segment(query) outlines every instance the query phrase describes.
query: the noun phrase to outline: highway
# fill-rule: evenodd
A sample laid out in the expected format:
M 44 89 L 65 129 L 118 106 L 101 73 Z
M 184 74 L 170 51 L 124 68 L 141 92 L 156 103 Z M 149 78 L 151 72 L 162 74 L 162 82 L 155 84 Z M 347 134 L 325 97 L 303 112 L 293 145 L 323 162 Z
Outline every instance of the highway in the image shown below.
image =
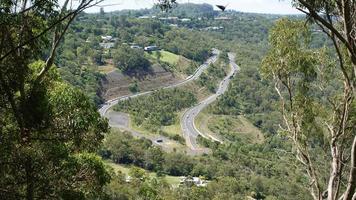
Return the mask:
M 190 76 L 185 80 L 176 84 L 170 86 L 159 88 L 157 89 L 166 89 L 178 87 L 183 85 L 191 81 L 198 79 L 199 77 L 202 73 L 211 63 L 215 63 L 217 61 L 219 53 L 221 52 L 217 49 L 213 49 L 212 53 L 213 55 L 203 64 L 195 71 L 193 75 Z M 101 105 L 99 112 L 101 116 L 105 116 L 108 110 L 115 105 L 120 101 L 140 96 L 149 94 L 153 92 L 153 90 L 149 91 L 148 91 L 140 93 L 129 95 L 118 97 L 114 99 L 108 101 Z
M 201 102 L 197 105 L 187 110 L 183 115 L 181 119 L 181 126 L 183 131 L 183 135 L 186 141 L 186 144 L 193 150 L 198 150 L 203 151 L 204 149 L 198 147 L 196 139 L 200 135 L 205 138 L 211 140 L 216 141 L 222 143 L 222 140 L 215 136 L 206 134 L 201 132 L 196 128 L 195 123 L 195 119 L 198 114 L 205 108 L 210 104 L 216 100 L 218 96 L 222 95 L 223 93 L 227 91 L 231 77 L 235 75 L 239 70 L 239 66 L 235 62 L 235 55 L 229 52 L 230 68 L 231 68 L 230 72 L 220 83 L 216 93 L 210 96 Z
M 111 110 L 110 109 L 120 101 L 127 100 L 127 99 L 149 94 L 153 92 L 153 91 L 148 91 L 140 93 L 124 96 L 118 97 L 114 99 L 108 101 L 101 105 L 99 112 L 101 116 L 108 118 L 110 127 L 117 128 L 129 132 L 135 137 L 145 138 L 151 140 L 154 145 L 162 147 L 165 151 L 172 151 L 170 144 L 174 143 L 176 142 L 162 136 L 151 136 L 144 134 L 138 132 L 129 128 L 129 118 L 122 113 L 117 113 Z M 199 78 L 203 71 L 207 69 L 209 65 L 216 62 L 220 53 L 220 51 L 216 49 L 213 49 L 212 54 L 213 54 L 205 63 L 198 67 L 194 73 L 183 81 L 173 85 L 164 87 L 158 89 L 165 89 L 178 87 L 190 82 Z M 196 155 L 209 152 L 209 150 L 203 149 L 192 149 L 188 144 L 186 152 L 191 155 Z

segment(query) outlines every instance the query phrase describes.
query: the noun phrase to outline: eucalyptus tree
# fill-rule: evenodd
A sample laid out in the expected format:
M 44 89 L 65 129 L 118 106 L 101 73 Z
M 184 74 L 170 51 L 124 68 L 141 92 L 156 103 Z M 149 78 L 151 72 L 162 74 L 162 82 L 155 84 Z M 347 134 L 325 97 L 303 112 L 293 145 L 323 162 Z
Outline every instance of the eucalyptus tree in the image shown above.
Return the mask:
M 108 129 L 108 124 L 97 112 L 95 107 L 83 93 L 63 82 L 56 71 L 55 62 L 56 51 L 68 28 L 78 14 L 90 7 L 98 5 L 104 0 L 66 0 L 62 1 L 54 0 L 0 0 L 0 7 L 0 166 L 0 199 L 71 199 L 98 198 L 101 194 L 102 186 L 109 182 L 110 178 L 102 162 L 95 153 Z M 159 1 L 163 9 L 170 8 L 172 1 Z
M 293 4 L 297 9 L 306 14 L 308 21 L 318 25 L 321 31 L 329 37 L 333 45 L 332 53 L 325 48 L 316 50 L 310 47 L 310 30 L 304 22 L 294 22 L 286 20 L 280 20 L 270 34 L 270 42 L 271 48 L 263 62 L 262 72 L 268 77 L 272 77 L 276 82 L 275 87 L 280 97 L 282 114 L 284 122 L 281 126 L 281 132 L 286 133 L 293 142 L 297 160 L 303 167 L 310 181 L 309 188 L 314 199 L 342 199 L 347 200 L 356 199 L 356 104 L 355 100 L 356 68 L 356 0 L 294 0 Z M 323 155 L 328 163 L 319 163 Z M 321 147 L 318 151 L 316 146 Z

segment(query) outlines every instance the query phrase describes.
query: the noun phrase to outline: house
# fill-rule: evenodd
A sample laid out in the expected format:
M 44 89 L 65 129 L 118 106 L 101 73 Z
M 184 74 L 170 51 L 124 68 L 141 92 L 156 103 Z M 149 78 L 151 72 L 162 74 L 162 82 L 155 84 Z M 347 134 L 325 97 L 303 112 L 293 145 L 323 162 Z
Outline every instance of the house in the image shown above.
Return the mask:
M 114 38 L 111 36 L 101 36 L 101 39 L 105 41 L 110 41 Z
M 113 48 L 115 44 L 114 42 L 109 42 L 105 43 L 99 43 L 99 46 L 103 48 L 108 49 Z
M 183 18 L 179 21 L 186 22 L 190 22 L 192 20 L 188 18 Z
M 198 187 L 206 187 L 208 183 L 209 182 L 198 177 L 188 177 L 182 176 L 184 177 L 180 177 L 180 185 L 184 184 L 192 186 L 192 185 L 196 185 Z
M 151 17 L 147 16 L 142 16 L 138 17 L 138 19 L 149 19 Z
M 169 17 L 166 19 L 171 20 L 178 20 L 180 18 L 176 17 Z
M 146 51 L 155 51 L 159 50 L 157 46 L 153 45 L 154 46 L 150 46 L 144 47 L 145 52 Z

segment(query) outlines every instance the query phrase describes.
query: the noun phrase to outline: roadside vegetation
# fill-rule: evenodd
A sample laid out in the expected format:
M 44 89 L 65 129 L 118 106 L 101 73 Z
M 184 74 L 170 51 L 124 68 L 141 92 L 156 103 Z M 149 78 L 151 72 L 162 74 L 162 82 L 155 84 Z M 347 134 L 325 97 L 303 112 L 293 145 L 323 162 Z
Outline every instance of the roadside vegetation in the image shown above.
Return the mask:
M 298 0 L 293 1 L 305 12 L 312 12 L 306 24 L 304 16 L 287 16 L 284 20 L 278 15 L 249 14 L 231 11 L 220 13 L 207 4 L 200 5 L 188 4 L 180 5 L 170 12 L 161 12 L 159 8 L 105 13 L 104 8 L 97 14 L 80 13 L 91 1 L 78 1 L 78 5 L 60 5 L 55 1 L 29 1 L 0 2 L 2 10 L 0 35 L 2 39 L 0 65 L 0 199 L 96 199 L 100 200 L 133 199 L 190 199 L 195 200 L 242 199 L 273 200 L 315 199 L 350 200 L 355 194 L 356 107 L 354 91 L 356 79 L 354 75 L 356 63 L 354 32 L 350 31 L 356 26 L 353 18 L 355 9 L 343 1 L 323 1 L 310 5 Z M 210 56 L 212 47 L 222 50 L 219 61 L 207 69 L 200 78 L 179 88 L 155 91 L 151 94 L 120 102 L 114 110 L 129 113 L 135 126 L 147 132 L 166 136 L 181 143 L 179 150 L 165 151 L 159 147 L 159 142 L 133 136 L 113 128 L 97 113 L 97 105 L 104 102 L 103 96 L 112 97 L 145 91 L 175 83 L 189 76 Z M 197 127 L 225 139 L 222 144 L 198 137 L 199 144 L 211 150 L 209 154 L 193 155 L 183 151 L 184 140 L 180 134 L 179 120 L 185 109 L 192 106 L 214 92 L 218 83 L 226 74 L 228 59 L 226 52 L 235 52 L 241 71 L 233 78 L 228 91 L 198 116 Z M 209 181 L 207 186 L 184 185 L 172 187 L 179 176 L 200 177 Z M 148 52 L 142 48 L 151 45 L 159 47 L 161 51 Z M 172 1 L 160 1 L 161 8 L 170 10 Z M 315 21 L 321 24 L 307 26 Z M 127 174 L 133 179 L 127 181 Z
M 129 133 L 113 132 L 107 136 L 100 154 L 106 159 L 110 159 L 114 163 L 135 166 L 157 173 L 158 177 L 147 177 L 147 173 L 140 173 L 140 181 L 132 183 L 127 183 L 123 181 L 116 181 L 115 176 L 113 180 L 107 188 L 110 194 L 117 194 L 124 190 L 116 190 L 117 183 L 121 188 L 127 188 L 123 191 L 134 191 L 140 188 L 152 187 L 155 192 L 153 197 L 180 199 L 185 196 L 191 198 L 196 197 L 197 193 L 186 193 L 189 191 L 200 190 L 199 195 L 206 197 L 209 193 L 214 195 L 206 198 L 211 199 L 220 197 L 222 195 L 235 196 L 236 199 L 245 199 L 246 196 L 255 195 L 261 195 L 267 198 L 277 197 L 285 199 L 309 199 L 308 193 L 299 185 L 304 185 L 304 179 L 298 178 L 301 174 L 295 168 L 286 155 L 281 152 L 277 151 L 276 147 L 286 149 L 291 148 L 281 142 L 271 141 L 267 141 L 263 144 L 250 144 L 240 141 L 228 146 L 215 143 L 208 141 L 206 145 L 213 149 L 213 154 L 199 157 L 188 156 L 181 153 L 167 153 L 156 147 L 152 146 L 151 141 L 144 139 L 135 139 Z M 204 179 L 211 181 L 206 188 L 187 187 L 171 188 L 167 186 L 161 187 L 152 184 L 152 179 L 167 185 L 164 176 L 189 176 L 204 177 Z M 145 194 L 126 192 L 123 194 L 135 199 Z M 123 173 L 129 173 L 127 169 L 123 169 Z M 235 189 L 226 191 L 225 189 L 230 187 Z M 123 174 L 119 175 L 123 180 Z M 185 190 L 184 194 L 180 193 Z
M 207 70 L 207 71 L 202 73 L 198 80 L 198 84 L 203 87 L 206 87 L 211 93 L 215 93 L 218 86 L 218 84 L 226 75 L 226 73 L 224 69 L 224 65 L 214 64 L 210 64 Z
M 160 90 L 156 91 L 149 95 L 139 97 L 119 102 L 114 109 L 116 111 L 125 112 L 130 114 L 132 121 L 136 125 L 157 133 L 160 131 L 162 126 L 167 126 L 171 125 L 180 120 L 177 115 L 177 111 L 178 112 L 193 105 L 198 101 L 192 92 L 176 88 L 177 89 L 170 89 Z

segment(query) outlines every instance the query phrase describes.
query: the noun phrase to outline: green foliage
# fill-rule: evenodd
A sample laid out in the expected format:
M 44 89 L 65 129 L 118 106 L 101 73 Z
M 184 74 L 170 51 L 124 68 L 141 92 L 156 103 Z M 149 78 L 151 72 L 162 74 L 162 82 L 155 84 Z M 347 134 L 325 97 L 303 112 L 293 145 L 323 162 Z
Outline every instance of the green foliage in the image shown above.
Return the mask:
M 138 93 L 140 90 L 139 91 L 139 87 L 136 80 L 135 82 L 129 85 L 129 88 L 130 92 L 134 93 Z
M 218 86 L 218 84 L 226 75 L 225 68 L 225 64 L 217 64 L 219 65 L 210 64 L 210 65 L 207 70 L 207 71 L 202 73 L 198 80 L 199 85 L 206 87 L 210 92 L 214 93 Z
M 141 49 L 133 49 L 128 46 L 124 45 L 125 46 L 120 46 L 114 53 L 113 57 L 113 61 L 115 64 L 123 73 L 128 74 L 133 74 L 137 73 L 141 71 L 147 71 L 150 66 L 148 59 L 146 59 L 144 55 L 144 51 Z
M 138 188 L 143 187 L 149 191 L 153 188 L 162 199 L 180 199 L 184 198 L 191 199 L 218 199 L 222 198 L 233 199 L 244 199 L 248 196 L 254 195 L 259 196 L 264 196 L 268 199 L 278 198 L 287 199 L 312 199 L 301 185 L 307 184 L 295 167 L 294 163 L 290 159 L 291 154 L 285 153 L 281 149 L 290 150 L 291 147 L 286 144 L 277 136 L 270 139 L 264 144 L 259 144 L 251 145 L 239 142 L 232 143 L 227 145 L 220 145 L 217 143 L 209 146 L 213 149 L 213 154 L 204 156 L 192 157 L 177 153 L 166 153 L 156 147 L 152 147 L 150 143 L 142 139 L 135 139 L 127 133 L 114 132 L 109 134 L 107 140 L 105 140 L 103 152 L 107 152 L 113 160 L 119 152 L 114 150 L 120 147 L 120 157 L 133 157 L 141 161 L 137 163 L 134 161 L 125 163 L 134 165 L 157 172 L 178 176 L 202 176 L 211 181 L 206 188 L 199 189 L 195 186 L 189 187 L 182 186 L 174 189 L 170 189 L 160 186 L 150 178 L 140 178 L 147 177 L 144 172 L 135 168 L 135 171 L 139 171 L 140 181 L 124 186 L 121 180 L 114 184 L 120 184 L 122 188 L 126 188 L 124 195 L 132 196 L 131 198 L 139 198 L 148 194 L 144 192 L 139 194 L 132 191 L 142 191 Z
M 104 136 L 103 134 L 108 130 L 108 124 L 97 112 L 95 105 L 81 91 L 62 82 L 55 68 L 51 68 L 41 83 L 37 84 L 35 89 L 31 90 L 31 97 L 25 100 L 21 112 L 24 116 L 23 120 L 26 131 L 22 134 L 18 125 L 8 110 L 3 110 L 1 120 L 6 120 L 6 125 L 0 125 L 2 137 L 6 142 L 2 143 L 0 157 L 4 164 L 0 165 L 1 177 L 7 177 L 0 180 L 0 187 L 10 191 L 0 194 L 5 198 L 16 198 L 25 194 L 23 189 L 30 187 L 33 195 L 49 198 L 48 194 L 60 198 L 74 198 L 78 199 L 93 198 L 101 194 L 101 189 L 109 180 L 109 176 L 106 172 L 99 158 L 94 155 Z M 29 65 L 29 73 L 26 77 L 28 84 L 32 82 L 40 70 L 44 66 L 44 62 L 39 61 Z
M 133 119 L 133 122 L 150 130 L 157 131 L 162 126 L 167 126 L 173 124 L 177 118 L 177 112 L 183 109 L 191 106 L 197 102 L 196 97 L 191 92 L 180 89 L 170 89 L 168 90 L 162 90 L 156 91 L 149 95 L 144 96 L 135 98 L 120 102 L 118 104 L 114 109 L 118 111 L 122 111 L 130 113 Z
M 57 63 L 62 78 L 67 82 L 76 87 L 80 89 L 87 94 L 96 105 L 101 104 L 103 100 L 101 99 L 100 94 L 101 86 L 100 82 L 103 77 L 104 76 L 97 72 L 96 67 L 98 65 L 103 65 L 102 56 L 102 52 L 95 46 L 100 43 L 93 38 L 87 38 L 93 43 L 87 43 L 85 37 L 83 36 L 78 37 L 74 31 L 69 31 L 68 35 L 65 38 L 60 47 L 58 52 Z
M 203 62 L 209 57 L 211 48 L 213 47 L 209 41 L 212 41 L 212 38 L 206 35 L 200 34 L 196 31 L 187 31 L 184 29 L 174 29 L 165 33 L 164 37 L 161 44 L 163 48 L 175 54 L 182 55 L 187 58 L 199 62 Z
M 277 126 L 281 120 L 280 115 L 275 106 L 278 104 L 278 97 L 274 90 L 272 81 L 267 80 L 263 80 L 258 70 L 263 54 L 265 46 L 240 44 L 236 47 L 237 61 L 241 69 L 231 81 L 227 92 L 220 96 L 216 102 L 209 107 L 210 111 L 215 114 L 232 115 L 238 115 L 243 114 L 251 120 L 255 126 L 259 127 L 266 133 L 276 134 L 278 128 Z

